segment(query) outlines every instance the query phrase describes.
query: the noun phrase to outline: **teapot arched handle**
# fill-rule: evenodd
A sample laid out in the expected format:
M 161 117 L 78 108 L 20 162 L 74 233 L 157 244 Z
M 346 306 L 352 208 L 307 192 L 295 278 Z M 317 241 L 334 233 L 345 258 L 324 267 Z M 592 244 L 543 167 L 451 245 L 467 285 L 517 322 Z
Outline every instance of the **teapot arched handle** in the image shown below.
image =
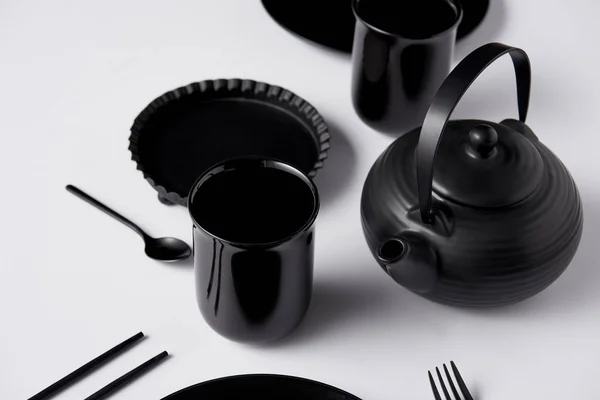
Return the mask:
M 487 67 L 499 58 L 507 53 L 511 55 L 516 74 L 519 118 L 521 122 L 525 122 L 528 110 L 531 82 L 531 68 L 528 56 L 523 50 L 500 43 L 489 43 L 475 50 L 461 61 L 452 71 L 441 86 L 434 98 L 426 115 L 420 134 L 417 150 L 417 180 L 420 211 L 423 223 L 429 224 L 433 223 L 432 193 L 434 161 L 441 137 L 456 106 L 465 93 L 472 84 Z

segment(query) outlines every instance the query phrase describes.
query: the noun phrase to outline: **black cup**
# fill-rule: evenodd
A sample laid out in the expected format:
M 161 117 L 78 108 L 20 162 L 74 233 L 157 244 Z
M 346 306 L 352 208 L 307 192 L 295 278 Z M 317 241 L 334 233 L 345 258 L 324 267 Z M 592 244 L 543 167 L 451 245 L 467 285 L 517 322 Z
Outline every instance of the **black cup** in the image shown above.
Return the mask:
M 462 9 L 459 0 L 351 0 L 356 20 L 352 59 L 353 63 L 352 92 L 354 108 L 363 121 L 375 130 L 390 133 L 403 133 L 421 125 L 432 99 L 450 71 L 458 26 L 462 19 Z
M 316 186 L 304 173 L 288 164 L 275 160 L 249 157 L 228 160 L 216 165 L 202 175 L 192 187 L 188 200 L 188 208 L 194 224 L 193 232 L 196 297 L 204 319 L 219 334 L 234 341 L 258 344 L 282 339 L 299 325 L 309 306 L 312 291 L 314 248 L 314 225 L 319 209 L 319 198 Z

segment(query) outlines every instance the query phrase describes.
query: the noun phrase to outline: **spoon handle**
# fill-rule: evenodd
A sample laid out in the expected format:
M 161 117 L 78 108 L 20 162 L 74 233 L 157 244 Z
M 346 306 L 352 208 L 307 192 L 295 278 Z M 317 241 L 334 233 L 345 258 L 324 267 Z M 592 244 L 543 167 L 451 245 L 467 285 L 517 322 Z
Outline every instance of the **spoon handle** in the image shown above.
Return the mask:
M 100 202 L 78 188 L 72 185 L 67 185 L 66 190 L 102 211 L 124 224 L 133 230 L 145 239 L 146 235 L 142 229 L 134 223 L 120 214 Z

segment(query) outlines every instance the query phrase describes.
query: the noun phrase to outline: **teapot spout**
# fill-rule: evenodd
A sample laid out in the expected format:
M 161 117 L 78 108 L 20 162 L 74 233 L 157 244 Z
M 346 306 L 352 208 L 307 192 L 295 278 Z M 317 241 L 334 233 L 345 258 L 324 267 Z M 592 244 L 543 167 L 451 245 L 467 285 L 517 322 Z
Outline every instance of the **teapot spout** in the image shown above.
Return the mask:
M 391 238 L 384 242 L 378 249 L 377 254 L 379 261 L 385 265 L 388 274 L 399 284 L 415 292 L 423 294 L 431 292 L 435 285 L 438 279 L 438 273 L 437 258 L 435 253 L 429 244 L 422 238 L 414 234 L 408 234 Z

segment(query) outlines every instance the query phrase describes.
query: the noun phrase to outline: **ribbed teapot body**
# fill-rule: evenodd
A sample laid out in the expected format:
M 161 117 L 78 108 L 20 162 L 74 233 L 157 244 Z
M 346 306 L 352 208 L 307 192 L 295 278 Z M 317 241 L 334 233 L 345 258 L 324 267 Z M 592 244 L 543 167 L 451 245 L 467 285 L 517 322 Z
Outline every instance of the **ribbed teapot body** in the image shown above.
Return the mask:
M 433 301 L 449 305 L 480 307 L 507 305 L 532 297 L 552 284 L 566 269 L 576 252 L 582 235 L 583 215 L 580 195 L 570 174 L 557 157 L 537 139 L 531 140 L 543 160 L 543 173 L 540 184 L 526 199 L 507 206 L 484 208 L 471 207 L 456 203 L 434 192 L 435 220 L 431 225 L 423 223 L 420 216 L 415 163 L 415 150 L 419 137 L 419 130 L 414 130 L 399 138 L 378 158 L 368 175 L 362 192 L 361 211 L 362 225 L 369 247 L 375 256 L 379 247 L 390 238 L 408 233 L 419 234 L 437 254 L 438 281 L 430 292 L 420 294 Z M 468 121 L 473 124 L 490 123 L 483 121 Z M 449 124 L 466 122 L 453 121 Z

